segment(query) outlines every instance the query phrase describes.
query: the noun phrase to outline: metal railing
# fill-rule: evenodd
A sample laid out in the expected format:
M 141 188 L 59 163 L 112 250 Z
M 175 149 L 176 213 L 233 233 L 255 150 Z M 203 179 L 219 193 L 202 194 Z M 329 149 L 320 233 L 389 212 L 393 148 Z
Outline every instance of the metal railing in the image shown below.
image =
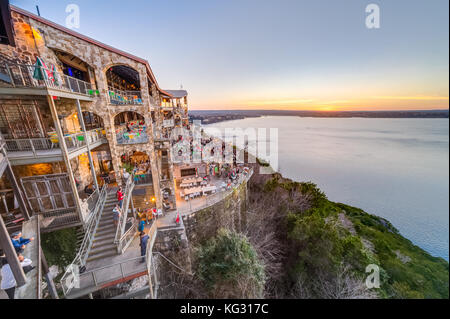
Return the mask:
M 150 173 L 145 173 L 147 174 L 135 175 L 134 181 L 136 185 L 140 185 L 153 184 L 152 174 Z
M 123 279 L 130 280 L 143 275 L 147 275 L 147 270 L 145 264 L 141 262 L 143 257 L 136 257 L 128 259 L 122 261 L 97 268 L 80 274 L 78 280 L 79 288 L 82 292 L 76 297 L 81 297 L 96 290 L 115 285 Z M 71 291 L 72 289 L 65 294 L 67 296 Z M 75 296 L 77 293 L 75 290 L 74 292 Z
M 234 193 L 235 189 L 243 183 L 249 180 L 253 174 L 253 168 L 250 168 L 246 174 L 242 173 L 239 174 L 237 179 L 233 183 L 229 189 L 219 191 L 213 194 L 197 199 L 190 199 L 189 202 L 180 207 L 180 205 L 177 205 L 177 210 L 182 214 L 190 213 L 198 211 L 209 207 L 218 203 L 222 201 L 226 198 Z
M 170 141 L 171 134 L 168 132 L 163 133 L 162 130 L 156 128 L 156 125 L 153 125 L 153 132 L 154 138 L 155 140 L 166 141 Z
M 128 210 L 130 205 L 131 195 L 133 189 L 135 185 L 131 175 L 126 182 L 124 193 L 123 205 L 121 211 L 115 236 L 114 242 L 117 246 L 117 250 L 120 255 L 128 246 L 135 234 L 136 230 L 137 222 L 135 217 L 128 230 L 126 228 L 128 217 Z M 130 235 L 133 234 L 133 237 Z
M 148 138 L 147 134 L 145 130 L 143 130 L 143 131 L 139 133 L 139 135 L 132 133 L 131 134 L 126 132 L 120 132 L 116 134 L 116 139 L 117 143 L 122 145 L 127 144 L 133 144 L 146 143 L 148 142 Z
M 34 158 L 39 156 L 38 151 L 46 151 L 60 148 L 58 136 L 43 138 L 11 139 L 6 139 L 5 142 L 6 143 L 5 148 L 8 153 L 18 152 L 32 152 Z M 86 132 L 86 136 L 82 133 L 71 134 L 63 137 L 69 152 L 74 151 L 86 146 L 86 139 L 88 139 L 90 144 L 97 142 L 103 138 L 102 129 L 94 129 Z
M 156 240 L 157 234 L 157 224 L 155 221 L 150 228 L 147 234 L 149 237 L 147 244 L 146 251 L 146 261 L 148 277 L 149 281 L 150 295 L 151 299 L 156 299 L 159 285 L 157 277 L 153 255 L 153 247 Z M 152 278 L 152 273 L 153 275 L 153 281 Z
M 143 104 L 142 98 L 141 91 L 126 91 L 120 90 L 112 87 L 108 87 L 110 103 L 113 104 L 132 104 L 134 105 L 139 104 Z
M 0 81 L 0 85 L 5 86 L 22 87 L 49 88 L 91 96 L 94 96 L 96 92 L 93 88 L 91 83 L 63 74 L 61 74 L 55 69 L 50 69 L 42 66 L 5 62 L 4 64 L 0 64 L 0 72 L 3 81 Z
M 162 127 L 166 127 L 165 128 L 169 127 L 173 127 L 174 125 L 174 119 L 165 119 L 167 120 L 163 120 L 162 123 Z
M 81 223 L 80 217 L 75 208 L 58 209 L 53 211 L 38 212 L 38 214 L 43 217 L 41 224 L 41 229 L 46 232 L 66 227 L 67 226 L 73 226 Z
M 88 217 L 88 221 L 85 225 L 85 235 L 81 244 L 78 252 L 72 263 L 68 266 L 66 271 L 61 279 L 62 286 L 64 294 L 66 295 L 74 288 L 75 284 L 75 280 L 69 280 L 75 275 L 73 274 L 81 268 L 79 267 L 85 266 L 88 256 L 92 246 L 94 236 L 100 220 L 105 202 L 107 197 L 107 187 L 108 186 L 104 185 L 101 190 L 96 204 L 90 213 L 90 217 Z
M 0 132 L 0 151 L 2 150 L 6 143 L 6 142 L 2 134 Z

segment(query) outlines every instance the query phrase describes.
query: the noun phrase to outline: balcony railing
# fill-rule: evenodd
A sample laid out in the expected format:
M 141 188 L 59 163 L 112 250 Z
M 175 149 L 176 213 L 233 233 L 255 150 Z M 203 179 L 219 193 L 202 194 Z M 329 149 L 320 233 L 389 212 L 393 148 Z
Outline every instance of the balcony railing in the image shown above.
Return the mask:
M 132 177 L 130 176 L 126 182 L 125 186 L 123 204 L 116 231 L 114 242 L 117 246 L 117 250 L 119 254 L 123 253 L 131 242 L 136 232 L 137 220 L 134 218 L 128 219 L 134 216 L 134 212 L 131 212 L 130 217 L 128 212 L 132 195 L 132 191 L 135 185 Z
M 0 86 L 15 87 L 47 88 L 60 90 L 68 92 L 79 93 L 84 95 L 93 96 L 97 95 L 98 91 L 94 90 L 91 83 L 69 76 L 62 74 L 55 70 L 51 70 L 47 68 L 40 66 L 24 64 L 10 63 L 0 64 Z
M 129 104 L 138 105 L 143 104 L 141 93 L 141 91 L 125 91 L 121 90 L 111 87 L 108 88 L 109 92 L 109 97 L 111 105 L 112 104 L 118 104 L 120 105 L 125 104 Z
M 166 127 L 165 128 L 169 127 L 173 127 L 174 125 L 174 120 L 172 119 L 166 119 L 168 120 L 163 120 L 162 127 Z
M 48 155 L 47 153 L 60 148 L 58 137 L 56 135 L 46 138 L 13 139 L 5 139 L 6 144 L 5 148 L 8 153 L 21 152 L 31 152 L 34 158 L 43 155 Z M 68 151 L 74 151 L 86 146 L 86 141 L 84 133 L 79 133 L 75 134 L 71 134 L 64 137 Z M 94 129 L 86 132 L 86 137 L 89 141 L 90 144 L 96 143 L 104 137 L 103 130 L 101 129 Z
M 152 126 L 154 127 L 153 132 L 155 141 L 156 140 L 165 141 L 169 141 L 170 139 L 170 133 L 168 132 L 164 132 L 164 133 L 159 129 L 156 128 L 156 126 Z
M 151 173 L 147 173 L 145 174 L 135 175 L 134 178 L 135 184 L 138 185 L 149 185 L 153 183 L 152 175 Z

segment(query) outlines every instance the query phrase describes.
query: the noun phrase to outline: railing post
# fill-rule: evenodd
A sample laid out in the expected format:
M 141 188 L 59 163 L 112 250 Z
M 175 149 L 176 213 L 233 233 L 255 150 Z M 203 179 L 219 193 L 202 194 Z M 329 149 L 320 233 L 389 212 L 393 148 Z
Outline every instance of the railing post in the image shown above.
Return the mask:
M 29 139 L 29 140 L 33 154 L 36 159 L 37 156 L 36 151 L 34 146 L 33 139 Z
M 73 91 L 71 84 L 71 83 L 70 79 L 66 76 L 65 77 L 66 81 L 68 82 L 69 90 L 72 91 Z
M 8 232 L 1 216 L 0 217 L 0 243 L 5 253 L 8 262 L 17 284 L 18 287 L 23 286 L 27 280 L 21 265 L 17 257 L 17 254 L 13 246 Z
M 6 69 L 11 80 L 11 82 L 14 88 L 16 86 L 15 83 L 15 81 L 12 75 L 9 65 L 5 62 Z
M 26 86 L 26 83 L 24 79 L 22 70 L 20 65 L 18 66 L 19 70 L 20 76 L 22 80 L 23 86 Z

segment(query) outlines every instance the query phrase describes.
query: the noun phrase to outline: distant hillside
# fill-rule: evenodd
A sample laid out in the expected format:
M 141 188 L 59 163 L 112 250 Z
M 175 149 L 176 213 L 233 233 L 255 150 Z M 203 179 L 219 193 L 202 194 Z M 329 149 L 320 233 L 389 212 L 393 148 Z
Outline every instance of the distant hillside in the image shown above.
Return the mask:
M 241 119 L 250 117 L 273 116 L 289 116 L 312 117 L 347 118 L 355 117 L 364 118 L 449 118 L 449 110 L 422 110 L 400 111 L 294 111 L 272 110 L 208 110 L 196 111 L 194 110 L 189 112 L 190 118 L 193 120 L 201 120 L 203 124 L 208 124 L 231 120 Z

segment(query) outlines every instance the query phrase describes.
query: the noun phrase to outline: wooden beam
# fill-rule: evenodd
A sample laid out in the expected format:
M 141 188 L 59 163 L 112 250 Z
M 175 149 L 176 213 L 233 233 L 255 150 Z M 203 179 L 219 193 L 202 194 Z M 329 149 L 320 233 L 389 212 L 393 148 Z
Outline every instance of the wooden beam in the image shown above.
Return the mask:
M 9 234 L 5 225 L 2 217 L 0 215 L 0 244 L 6 256 L 8 262 L 15 278 L 18 287 L 25 285 L 26 281 L 26 277 L 22 267 L 17 257 L 17 254 L 13 245 Z
M 58 137 L 63 159 L 66 165 L 66 167 L 69 178 L 70 183 L 74 197 L 74 199 L 77 209 L 78 214 L 81 222 L 83 222 L 83 219 L 81 207 L 79 199 L 78 192 L 73 174 L 71 165 L 68 153 L 67 147 L 58 117 L 56 108 L 52 95 L 47 96 L 48 101 L 55 127 Z

